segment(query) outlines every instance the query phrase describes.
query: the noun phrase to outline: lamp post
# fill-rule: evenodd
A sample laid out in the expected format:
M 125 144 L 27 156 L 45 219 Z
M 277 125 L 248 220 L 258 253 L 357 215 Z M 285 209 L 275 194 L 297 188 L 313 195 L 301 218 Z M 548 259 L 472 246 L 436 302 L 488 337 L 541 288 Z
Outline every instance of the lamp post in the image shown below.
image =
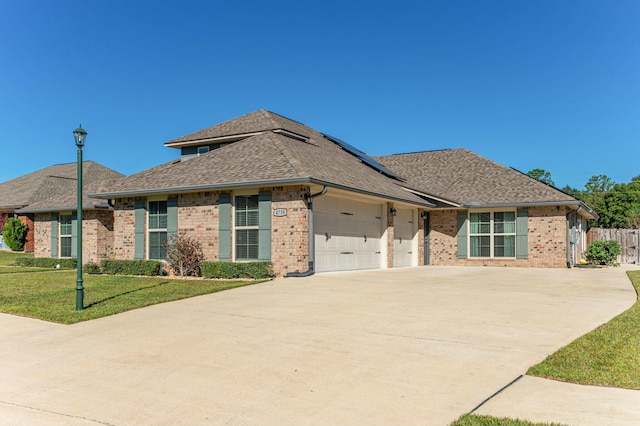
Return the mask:
M 73 132 L 77 148 L 77 271 L 76 294 L 76 311 L 83 310 L 84 295 L 84 291 L 82 273 L 82 200 L 82 164 L 83 160 L 82 155 L 82 149 L 85 143 L 87 132 L 80 126 Z

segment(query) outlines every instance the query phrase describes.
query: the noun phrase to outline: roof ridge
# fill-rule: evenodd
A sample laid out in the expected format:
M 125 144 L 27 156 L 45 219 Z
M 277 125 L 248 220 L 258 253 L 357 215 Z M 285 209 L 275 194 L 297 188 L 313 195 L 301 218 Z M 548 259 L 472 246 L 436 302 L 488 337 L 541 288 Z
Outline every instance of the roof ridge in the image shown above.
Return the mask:
M 301 176 L 307 176 L 311 174 L 304 170 L 303 165 L 297 158 L 288 148 L 280 138 L 287 137 L 276 134 L 272 131 L 268 132 L 268 136 L 274 143 L 274 144 L 282 154 L 287 160 L 293 169 Z

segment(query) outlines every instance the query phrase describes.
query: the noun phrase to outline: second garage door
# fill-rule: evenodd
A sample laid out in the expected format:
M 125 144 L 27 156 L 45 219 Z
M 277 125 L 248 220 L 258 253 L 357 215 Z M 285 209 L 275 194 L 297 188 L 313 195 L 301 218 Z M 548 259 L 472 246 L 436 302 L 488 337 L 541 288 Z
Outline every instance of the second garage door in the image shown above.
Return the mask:
M 381 268 L 382 209 L 381 205 L 328 196 L 317 198 L 314 202 L 314 222 L 316 271 L 320 272 L 346 270 L 370 269 Z

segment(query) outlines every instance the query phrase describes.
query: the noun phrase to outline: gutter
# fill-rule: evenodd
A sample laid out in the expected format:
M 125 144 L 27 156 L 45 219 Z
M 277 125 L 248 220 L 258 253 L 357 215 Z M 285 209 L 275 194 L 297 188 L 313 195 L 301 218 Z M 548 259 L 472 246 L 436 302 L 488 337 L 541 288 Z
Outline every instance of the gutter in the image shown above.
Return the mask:
M 14 211 L 18 214 L 29 213 L 46 213 L 50 212 L 71 211 L 77 211 L 77 204 L 72 206 L 47 207 L 41 208 L 29 209 L 28 207 Z M 82 206 L 82 210 L 107 210 L 111 208 L 107 201 L 106 203 L 88 205 Z
M 329 187 L 325 185 L 321 192 L 308 196 L 306 200 L 308 207 L 308 219 L 309 237 L 308 241 L 309 255 L 309 269 L 304 272 L 291 272 L 287 273 L 285 277 L 307 277 L 313 275 L 315 272 L 314 264 L 315 260 L 315 240 L 313 216 L 313 199 L 320 196 L 325 195 Z

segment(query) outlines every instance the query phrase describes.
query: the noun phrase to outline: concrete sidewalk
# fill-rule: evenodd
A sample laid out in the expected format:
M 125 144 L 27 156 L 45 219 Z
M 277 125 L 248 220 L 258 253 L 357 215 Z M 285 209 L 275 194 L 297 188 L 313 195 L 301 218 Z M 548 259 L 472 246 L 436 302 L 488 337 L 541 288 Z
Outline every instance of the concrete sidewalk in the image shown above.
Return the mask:
M 369 272 L 321 274 L 307 278 L 285 279 L 155 306 L 69 326 L 0 314 L 0 424 L 55 425 L 405 425 L 446 425 L 474 407 L 549 354 L 628 308 L 637 298 L 623 270 L 617 268 L 591 270 L 559 269 L 422 267 Z
M 526 376 L 521 379 L 481 407 L 475 414 L 524 419 L 539 422 L 553 422 L 578 426 L 635 426 L 640 425 L 640 390 L 634 390 L 580 385 L 565 383 L 530 376 Z

